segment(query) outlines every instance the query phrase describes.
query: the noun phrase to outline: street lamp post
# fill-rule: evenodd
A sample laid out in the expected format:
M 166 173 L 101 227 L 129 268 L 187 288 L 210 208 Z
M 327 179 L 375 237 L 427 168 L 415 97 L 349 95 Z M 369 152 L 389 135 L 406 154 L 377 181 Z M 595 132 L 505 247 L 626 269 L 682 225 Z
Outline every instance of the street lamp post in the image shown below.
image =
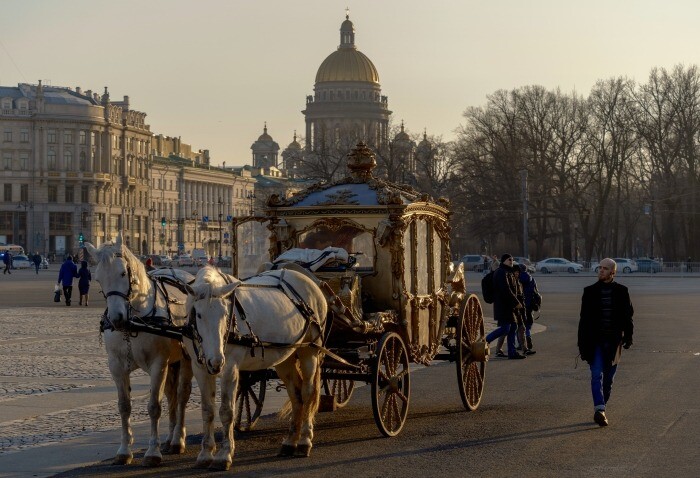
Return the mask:
M 152 207 L 148 209 L 151 226 L 151 243 L 150 254 L 154 254 L 155 252 L 155 214 L 157 211 L 154 205 L 152 205 Z
M 23 239 L 25 248 L 28 249 L 29 243 L 27 236 L 28 224 L 29 223 L 28 218 L 27 209 L 33 209 L 33 203 L 26 201 L 20 201 L 18 204 L 17 209 L 24 208 L 25 226 L 24 238 Z M 13 230 L 14 237 L 13 241 L 19 245 L 19 238 L 18 240 L 19 232 L 19 220 L 14 221 L 17 230 L 15 235 Z
M 198 248 L 197 247 L 197 233 L 198 221 L 197 223 L 198 216 L 198 212 L 199 211 L 195 210 L 191 213 L 194 218 L 194 249 Z
M 219 210 L 218 214 L 219 226 L 219 244 L 218 255 L 219 263 L 221 263 L 222 257 L 222 214 L 223 202 L 221 197 L 219 197 L 218 202 Z

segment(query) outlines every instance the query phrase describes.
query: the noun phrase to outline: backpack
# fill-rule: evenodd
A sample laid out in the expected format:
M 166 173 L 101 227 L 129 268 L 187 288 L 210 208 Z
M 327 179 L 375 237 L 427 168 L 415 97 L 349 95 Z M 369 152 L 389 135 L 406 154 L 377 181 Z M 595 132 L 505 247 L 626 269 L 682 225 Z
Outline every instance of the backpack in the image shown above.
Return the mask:
M 490 271 L 488 274 L 483 277 L 481 282 L 482 292 L 483 298 L 486 303 L 491 304 L 494 302 L 494 271 Z
M 532 310 L 535 311 L 539 311 L 541 307 L 542 301 L 542 297 L 538 290 L 536 281 L 535 281 L 533 277 L 534 287 L 532 302 Z

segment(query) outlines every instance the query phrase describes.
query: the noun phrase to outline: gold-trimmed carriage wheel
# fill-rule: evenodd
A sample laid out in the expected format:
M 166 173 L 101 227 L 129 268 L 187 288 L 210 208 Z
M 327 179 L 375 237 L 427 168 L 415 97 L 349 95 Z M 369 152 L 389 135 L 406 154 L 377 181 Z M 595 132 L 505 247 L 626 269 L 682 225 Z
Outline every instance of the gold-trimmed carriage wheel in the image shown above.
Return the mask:
M 263 407 L 267 383 L 267 370 L 254 372 L 244 371 L 239 371 L 239 386 L 236 394 L 235 425 L 236 430 L 245 432 L 253 429 L 259 418 Z
M 377 347 L 375 364 L 373 368 L 371 387 L 373 412 L 376 424 L 382 434 L 388 437 L 396 436 L 401 430 L 407 417 L 410 395 L 409 356 L 403 340 L 397 333 L 390 332 L 383 335 Z
M 344 407 L 349 401 L 354 389 L 355 382 L 352 380 L 336 378 L 324 378 L 323 381 L 324 394 L 333 397 L 336 405 L 339 408 Z M 341 369 L 327 369 L 335 373 L 350 372 Z
M 483 313 L 478 297 L 472 293 L 467 299 L 462 308 L 457 327 L 456 340 L 456 355 L 457 379 L 461 398 L 465 407 L 471 411 L 476 410 L 480 403 L 483 391 L 485 375 L 485 364 L 488 358 L 489 350 L 485 338 Z

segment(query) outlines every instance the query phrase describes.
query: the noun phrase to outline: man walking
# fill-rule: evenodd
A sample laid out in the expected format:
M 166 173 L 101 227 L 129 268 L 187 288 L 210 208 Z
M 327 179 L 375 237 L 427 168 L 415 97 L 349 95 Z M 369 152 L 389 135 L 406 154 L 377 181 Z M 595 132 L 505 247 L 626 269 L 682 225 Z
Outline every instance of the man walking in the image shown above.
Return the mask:
M 627 349 L 632 345 L 633 327 L 633 308 L 627 287 L 613 281 L 618 267 L 613 259 L 606 258 L 599 263 L 598 282 L 585 288 L 583 293 L 578 332 L 578 346 L 581 358 L 589 363 L 591 374 L 591 388 L 594 405 L 594 421 L 601 427 L 608 425 L 608 419 L 605 413 L 617 367 L 621 356 L 622 346 Z
M 517 328 L 517 315 L 523 307 L 517 297 L 517 280 L 513 272 L 513 257 L 509 254 L 504 254 L 501 259 L 500 264 L 495 272 L 493 277 L 494 293 L 494 317 L 499 327 L 486 336 L 486 341 L 489 343 L 505 334 L 507 339 L 508 359 L 524 359 L 525 355 L 519 354 L 516 350 L 514 341 Z
M 60 268 L 58 279 L 58 283 L 62 285 L 66 306 L 70 306 L 72 293 L 73 281 L 74 278 L 78 277 L 77 265 L 73 261 L 72 256 L 68 255 L 68 256 Z
M 37 252 L 34 254 L 32 259 L 35 266 L 35 270 L 37 275 L 38 275 L 39 270 L 42 260 L 41 256 Z
M 3 271 L 3 274 L 11 274 L 12 262 L 12 258 L 11 254 L 8 249 L 4 254 L 3 258 L 3 262 L 5 267 Z

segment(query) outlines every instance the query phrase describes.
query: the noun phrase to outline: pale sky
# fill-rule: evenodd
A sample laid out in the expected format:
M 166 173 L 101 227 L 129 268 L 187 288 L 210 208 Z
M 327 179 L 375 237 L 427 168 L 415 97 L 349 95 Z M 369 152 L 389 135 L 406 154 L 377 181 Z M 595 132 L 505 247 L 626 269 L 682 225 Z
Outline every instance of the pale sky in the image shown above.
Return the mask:
M 250 147 L 268 122 L 268 133 L 284 148 L 291 142 L 294 129 L 303 136 L 305 96 L 312 94 L 315 75 L 320 64 L 339 45 L 339 29 L 348 6 L 356 31 L 356 46 L 377 66 L 383 94 L 388 97 L 394 125 L 404 120 L 408 132 L 441 135 L 451 141 L 467 107 L 485 104 L 486 96 L 496 90 L 536 84 L 586 95 L 597 80 L 622 75 L 645 83 L 651 68 L 698 64 L 700 41 L 700 3 L 696 0 L 576 1 L 456 0 L 197 0 L 0 0 L 0 86 L 15 86 L 21 82 L 35 83 L 41 79 L 54 86 L 80 87 L 102 93 L 107 85 L 113 100 L 128 95 L 132 109 L 145 112 L 152 132 L 179 137 L 195 149 L 210 149 L 213 164 L 241 165 L 251 163 Z

